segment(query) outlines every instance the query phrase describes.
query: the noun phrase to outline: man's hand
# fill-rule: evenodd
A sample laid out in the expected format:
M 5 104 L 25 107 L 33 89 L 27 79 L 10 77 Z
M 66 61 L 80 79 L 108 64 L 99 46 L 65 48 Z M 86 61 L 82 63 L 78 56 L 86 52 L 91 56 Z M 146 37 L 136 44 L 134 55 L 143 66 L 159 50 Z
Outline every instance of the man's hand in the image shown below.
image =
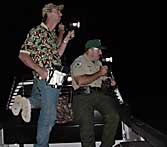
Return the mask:
M 111 78 L 111 86 L 116 86 L 116 81 L 115 80 Z
M 75 37 L 75 33 L 73 29 L 72 31 L 69 31 L 68 33 L 70 40 L 74 38 Z
M 108 70 L 108 66 L 101 66 L 98 73 L 101 75 L 99 76 L 103 76 L 107 74 Z
M 68 31 L 67 35 L 65 36 L 67 37 L 65 37 L 63 42 L 66 43 L 70 42 L 68 41 L 74 38 L 75 37 L 75 33 L 73 29 L 72 31 Z
M 58 32 L 63 32 L 64 34 L 65 30 L 65 27 L 61 22 L 58 26 Z
M 39 69 L 35 71 L 39 74 L 40 79 L 44 79 L 43 80 L 47 79 L 48 74 L 48 70 L 44 68 L 40 67 L 41 68 L 37 68 Z

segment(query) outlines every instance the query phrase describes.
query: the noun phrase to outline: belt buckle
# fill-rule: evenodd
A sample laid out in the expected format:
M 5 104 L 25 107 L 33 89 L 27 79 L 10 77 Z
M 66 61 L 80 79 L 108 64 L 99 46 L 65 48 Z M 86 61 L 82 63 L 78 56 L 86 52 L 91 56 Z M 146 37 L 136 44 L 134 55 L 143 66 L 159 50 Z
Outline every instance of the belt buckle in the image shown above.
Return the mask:
M 83 90 L 85 94 L 90 94 L 91 92 L 91 90 L 89 86 L 85 87 L 84 86 Z

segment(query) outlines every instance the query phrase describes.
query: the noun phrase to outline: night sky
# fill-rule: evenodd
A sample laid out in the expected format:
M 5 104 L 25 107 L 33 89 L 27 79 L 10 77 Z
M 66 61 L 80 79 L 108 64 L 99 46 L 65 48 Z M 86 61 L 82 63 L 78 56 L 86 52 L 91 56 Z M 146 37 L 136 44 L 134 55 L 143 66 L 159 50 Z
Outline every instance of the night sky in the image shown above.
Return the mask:
M 166 90 L 166 84 L 167 80 L 166 75 L 166 58 L 164 42 L 165 38 L 162 36 L 166 35 L 164 31 L 164 11 L 163 4 L 142 2 L 138 3 L 112 2 L 113 1 L 103 3 L 94 1 L 90 4 L 90 1 L 64 1 L 65 7 L 63 11 L 63 16 L 62 20 L 64 24 L 80 21 L 81 25 L 80 29 L 76 29 L 76 36 L 69 44 L 63 57 L 64 64 L 69 65 L 74 59 L 74 58 L 83 53 L 84 45 L 87 40 L 93 38 L 100 38 L 102 42 L 108 49 L 106 55 L 113 57 L 112 69 L 118 84 L 119 88 L 124 100 L 129 104 L 133 115 L 160 130 L 166 133 L 167 129 L 166 125 L 167 121 L 166 114 L 165 116 L 166 105 L 165 101 L 167 97 Z M 3 86 L 1 102 L 2 108 L 5 106 L 6 99 L 8 98 L 13 76 L 15 75 L 19 76 L 23 74 L 31 71 L 20 63 L 17 57 L 20 47 L 24 40 L 29 29 L 34 26 L 39 24 L 41 21 L 41 9 L 44 3 L 49 1 L 35 0 L 30 0 L 28 1 L 22 1 L 19 3 L 11 2 L 7 10 L 2 12 L 4 14 L 1 19 L 3 20 L 3 30 L 2 28 L 3 35 L 1 51 L 3 49 L 2 58 L 6 58 L 2 60 L 1 71 L 3 75 Z

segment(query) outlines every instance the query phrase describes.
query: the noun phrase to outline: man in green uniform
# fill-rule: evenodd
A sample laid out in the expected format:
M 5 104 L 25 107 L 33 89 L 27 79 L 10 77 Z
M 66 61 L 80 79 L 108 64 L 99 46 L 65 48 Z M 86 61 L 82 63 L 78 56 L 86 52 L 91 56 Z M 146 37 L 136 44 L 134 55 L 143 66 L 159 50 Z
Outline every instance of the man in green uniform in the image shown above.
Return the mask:
M 73 106 L 74 120 L 80 124 L 80 134 L 82 147 L 95 147 L 95 138 L 93 120 L 93 113 L 95 109 L 99 111 L 102 115 L 104 119 L 104 126 L 101 143 L 101 147 L 111 147 L 116 142 L 114 141 L 119 122 L 120 118 L 118 113 L 115 109 L 111 96 L 105 94 L 102 88 L 102 82 L 107 78 L 108 68 L 107 66 L 103 66 L 101 61 L 99 60 L 102 55 L 102 50 L 103 48 L 99 39 L 95 39 L 91 40 L 88 40 L 85 46 L 85 53 L 74 60 L 71 66 L 72 81 L 72 85 L 74 89 L 73 103 L 72 108 Z M 116 82 L 111 77 L 111 86 L 115 86 Z

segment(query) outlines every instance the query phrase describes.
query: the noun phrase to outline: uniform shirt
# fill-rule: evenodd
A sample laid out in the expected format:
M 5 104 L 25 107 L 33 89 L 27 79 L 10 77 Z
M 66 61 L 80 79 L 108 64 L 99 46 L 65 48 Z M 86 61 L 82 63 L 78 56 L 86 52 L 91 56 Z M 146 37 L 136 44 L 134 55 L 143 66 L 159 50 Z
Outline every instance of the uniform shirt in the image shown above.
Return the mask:
M 50 31 L 47 26 L 43 23 L 41 23 L 41 24 L 31 29 L 27 35 L 27 37 L 22 46 L 20 52 L 28 53 L 34 61 L 35 63 L 39 64 L 39 66 L 47 68 L 51 68 L 55 66 L 53 65 L 60 65 L 61 67 L 61 60 L 57 50 L 57 36 L 55 30 Z M 33 71 L 34 76 L 38 78 L 38 74 Z
M 98 71 L 99 71 L 100 67 L 103 64 L 98 60 L 93 62 L 89 60 L 86 54 L 84 54 L 75 59 L 71 65 L 71 71 L 72 81 L 72 85 L 75 90 L 79 88 L 79 87 L 73 77 L 79 75 L 92 74 Z M 84 85 L 86 86 L 97 87 L 101 87 L 102 81 L 106 77 L 101 77 L 99 78 L 88 85 Z

